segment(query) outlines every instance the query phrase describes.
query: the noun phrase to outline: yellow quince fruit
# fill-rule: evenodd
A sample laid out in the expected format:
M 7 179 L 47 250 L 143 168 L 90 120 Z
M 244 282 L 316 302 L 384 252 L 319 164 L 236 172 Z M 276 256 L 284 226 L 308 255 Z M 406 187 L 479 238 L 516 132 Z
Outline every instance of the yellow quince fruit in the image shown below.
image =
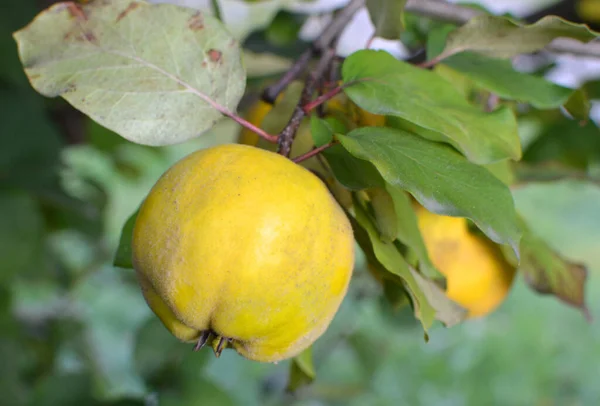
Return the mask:
M 183 342 L 196 342 L 197 349 L 205 344 L 212 345 L 218 355 L 224 346 L 232 346 L 240 355 L 255 361 L 274 362 L 295 356 L 312 344 L 327 328 L 345 296 L 354 264 L 354 240 L 351 226 L 345 214 L 320 179 L 309 171 L 278 154 L 246 145 L 229 144 L 194 152 L 174 165 L 159 179 L 141 206 L 133 232 L 133 263 L 146 301 L 167 328 Z
M 468 317 L 472 318 L 487 315 L 497 308 L 505 299 L 509 292 L 515 275 L 515 270 L 505 259 L 498 248 L 494 243 L 487 239 L 469 232 L 466 219 L 458 217 L 443 216 L 432 213 L 419 205 L 416 209 L 419 227 L 432 262 L 447 279 L 447 288 L 446 295 L 451 299 L 468 310 Z

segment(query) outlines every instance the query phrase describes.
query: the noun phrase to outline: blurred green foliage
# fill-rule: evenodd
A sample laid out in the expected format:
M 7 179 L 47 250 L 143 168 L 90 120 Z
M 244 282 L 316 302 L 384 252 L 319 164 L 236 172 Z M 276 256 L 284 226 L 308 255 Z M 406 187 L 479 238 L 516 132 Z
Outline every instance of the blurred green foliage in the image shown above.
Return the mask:
M 195 353 L 172 337 L 146 307 L 131 271 L 111 266 L 123 223 L 137 208 L 149 188 L 168 166 L 194 149 L 234 140 L 238 128 L 224 121 L 198 140 L 171 147 L 152 148 L 131 144 L 74 112 L 61 100 L 44 100 L 29 87 L 20 67 L 10 33 L 26 24 L 36 13 L 35 1 L 7 0 L 0 17 L 0 270 L 0 404 L 8 406 L 133 405 L 155 406 L 270 405 L 457 405 L 597 405 L 600 394 L 597 378 L 600 373 L 600 326 L 587 323 L 578 312 L 549 297 L 535 296 L 519 278 L 507 302 L 487 319 L 470 321 L 451 329 L 433 327 L 428 344 L 423 341 L 423 331 L 408 311 L 395 312 L 382 298 L 382 293 L 359 261 L 349 294 L 329 330 L 312 348 L 317 376 L 315 382 L 293 394 L 287 393 L 289 361 L 275 365 L 251 363 L 228 350 L 217 360 L 208 350 Z M 564 256 L 589 266 L 588 305 L 594 317 L 600 310 L 600 188 L 594 183 L 559 179 L 571 174 L 596 174 L 599 161 L 598 128 L 593 124 L 582 127 L 557 113 L 540 115 L 533 112 L 520 118 L 531 129 L 526 161 L 551 166 L 555 172 L 523 171 L 527 182 L 514 191 L 518 207 L 532 221 L 537 232 Z

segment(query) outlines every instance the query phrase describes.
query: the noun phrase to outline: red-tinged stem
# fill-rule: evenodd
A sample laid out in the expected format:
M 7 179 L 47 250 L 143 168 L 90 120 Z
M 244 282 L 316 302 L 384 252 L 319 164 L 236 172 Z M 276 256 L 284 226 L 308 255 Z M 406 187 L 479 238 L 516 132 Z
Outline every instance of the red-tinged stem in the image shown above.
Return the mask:
M 279 136 L 270 134 L 246 120 L 239 116 L 225 109 L 223 110 L 219 110 L 220 112 L 233 120 L 244 127 L 252 131 L 269 142 L 273 143 L 277 143 Z
M 440 62 L 447 57 L 442 54 L 438 56 L 429 60 L 416 65 L 417 66 L 424 69 L 432 67 Z
M 343 88 L 342 85 L 331 90 L 312 101 L 303 106 L 303 111 L 304 109 L 305 114 L 308 114 L 314 109 L 325 102 L 331 99 L 341 92 Z
M 337 142 L 333 141 L 329 143 L 313 149 L 310 151 L 293 159 L 293 162 L 298 163 L 304 161 L 313 157 L 336 144 L 336 143 Z

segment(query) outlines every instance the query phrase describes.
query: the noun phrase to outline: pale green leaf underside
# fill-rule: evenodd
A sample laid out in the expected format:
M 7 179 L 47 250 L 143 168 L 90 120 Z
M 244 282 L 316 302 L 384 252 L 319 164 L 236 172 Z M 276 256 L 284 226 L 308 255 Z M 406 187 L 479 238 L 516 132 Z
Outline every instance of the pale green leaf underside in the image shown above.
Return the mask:
M 555 16 L 547 16 L 530 25 L 521 25 L 505 17 L 482 15 L 474 18 L 461 27 L 449 34 L 444 50 L 440 57 L 442 59 L 454 54 L 465 51 L 473 51 L 495 57 L 508 58 L 524 53 L 529 53 L 537 51 L 543 48 L 556 38 L 563 37 L 586 42 L 596 38 L 597 34 L 592 31 L 584 24 L 572 23 Z
M 364 127 L 353 131 L 346 136 L 341 135 L 337 136 L 344 148 L 358 158 L 369 161 L 376 167 L 383 178 L 392 185 L 408 191 L 428 210 L 438 214 L 470 218 L 489 237 L 495 242 L 510 245 L 518 256 L 521 235 L 511 193 L 507 187 L 486 169 L 468 161 L 458 153 L 444 145 L 429 141 L 410 133 L 396 129 L 377 127 Z
M 182 142 L 199 135 L 214 125 L 222 114 L 212 106 L 215 102 L 229 110 L 234 111 L 245 89 L 245 72 L 241 61 L 239 44 L 223 27 L 219 21 L 198 11 L 167 4 L 151 4 L 126 0 L 113 0 L 106 2 L 95 2 L 82 7 L 86 19 L 72 13 L 65 3 L 56 4 L 40 14 L 32 23 L 15 34 L 21 60 L 32 85 L 38 92 L 50 97 L 62 96 L 75 107 L 99 123 L 134 142 L 149 145 L 164 145 Z
M 502 107 L 491 113 L 484 112 L 472 105 L 447 81 L 435 73 L 415 67 L 407 63 L 397 60 L 387 52 L 364 50 L 355 53 L 348 57 L 343 66 L 343 78 L 345 82 L 357 82 L 345 88 L 346 94 L 360 107 L 373 113 L 399 117 L 428 130 L 434 140 L 447 142 L 458 149 L 475 163 L 489 163 L 509 158 L 520 159 L 521 151 L 515 116 L 510 109 Z
M 403 14 L 404 8 L 407 0 L 366 0 L 366 6 L 371 20 L 375 28 L 374 36 L 390 39 L 399 39 L 400 35 L 404 29 Z

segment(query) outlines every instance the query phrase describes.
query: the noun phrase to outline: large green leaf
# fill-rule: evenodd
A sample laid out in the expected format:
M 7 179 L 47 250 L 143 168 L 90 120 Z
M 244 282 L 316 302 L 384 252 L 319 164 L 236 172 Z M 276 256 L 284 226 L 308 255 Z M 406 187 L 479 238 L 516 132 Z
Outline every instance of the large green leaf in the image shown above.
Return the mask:
M 509 60 L 494 58 L 472 52 L 466 52 L 446 58 L 441 65 L 436 66 L 436 72 L 441 66 L 446 65 L 465 75 L 479 86 L 489 90 L 503 98 L 531 103 L 535 108 L 556 108 L 564 105 L 572 94 L 573 90 L 551 83 L 543 78 L 516 71 Z M 427 53 L 428 59 L 432 59 L 439 55 L 443 50 L 445 42 L 448 36 L 455 28 L 450 25 L 445 25 L 432 30 L 427 40 Z
M 373 113 L 400 117 L 429 131 L 419 134 L 435 140 L 447 142 L 459 149 L 472 161 L 478 163 L 488 163 L 508 158 L 519 159 L 521 155 L 521 150 L 515 117 L 510 109 L 502 107 L 491 113 L 484 112 L 472 105 L 447 81 L 433 72 L 417 68 L 407 63 L 397 60 L 387 52 L 364 50 L 353 54 L 346 59 L 343 66 L 343 79 L 349 86 L 344 90 L 352 100 L 362 108 Z
M 383 187 L 384 183 L 376 168 L 370 163 L 356 158 L 338 144 L 322 152 L 327 160 L 337 180 L 346 187 L 353 190 L 359 190 L 374 187 Z
M 473 51 L 490 56 L 502 58 L 509 58 L 524 53 L 531 53 L 542 49 L 556 38 L 564 37 L 586 42 L 595 38 L 598 34 L 590 30 L 586 25 L 572 23 L 555 16 L 547 16 L 530 25 L 523 25 L 505 17 L 482 15 L 474 18 L 461 27 L 449 34 L 444 50 L 436 59 L 444 59 L 452 55 L 466 51 Z
M 241 61 L 239 44 L 215 18 L 194 10 L 166 4 L 155 5 L 129 0 L 93 1 L 82 7 L 69 3 L 57 3 L 37 16 L 32 23 L 15 34 L 21 60 L 32 85 L 39 92 L 49 97 L 62 96 L 74 106 L 104 126 L 137 143 L 152 145 L 162 145 L 178 143 L 197 136 L 212 127 L 221 116 L 214 103 L 233 112 L 245 89 L 245 73 Z
M 404 28 L 403 16 L 404 8 L 407 0 L 367 0 L 366 3 L 370 18 L 375 28 L 374 36 L 390 39 L 398 40 Z
M 437 214 L 466 217 L 474 221 L 483 232 L 496 242 L 510 245 L 518 254 L 520 234 L 513 200 L 509 189 L 486 169 L 470 162 L 449 147 L 429 141 L 404 131 L 390 128 L 364 127 L 353 131 L 346 136 L 338 135 L 340 142 L 352 155 L 370 162 L 377 168 L 384 179 L 392 185 L 408 191 L 427 209 Z
M 509 60 L 492 58 L 474 53 L 462 53 L 446 59 L 443 63 L 466 75 L 481 87 L 489 90 L 502 98 L 530 103 L 535 107 L 541 109 L 550 109 L 557 108 L 565 104 L 574 91 L 568 88 L 557 85 L 548 81 L 543 78 L 516 71 Z

